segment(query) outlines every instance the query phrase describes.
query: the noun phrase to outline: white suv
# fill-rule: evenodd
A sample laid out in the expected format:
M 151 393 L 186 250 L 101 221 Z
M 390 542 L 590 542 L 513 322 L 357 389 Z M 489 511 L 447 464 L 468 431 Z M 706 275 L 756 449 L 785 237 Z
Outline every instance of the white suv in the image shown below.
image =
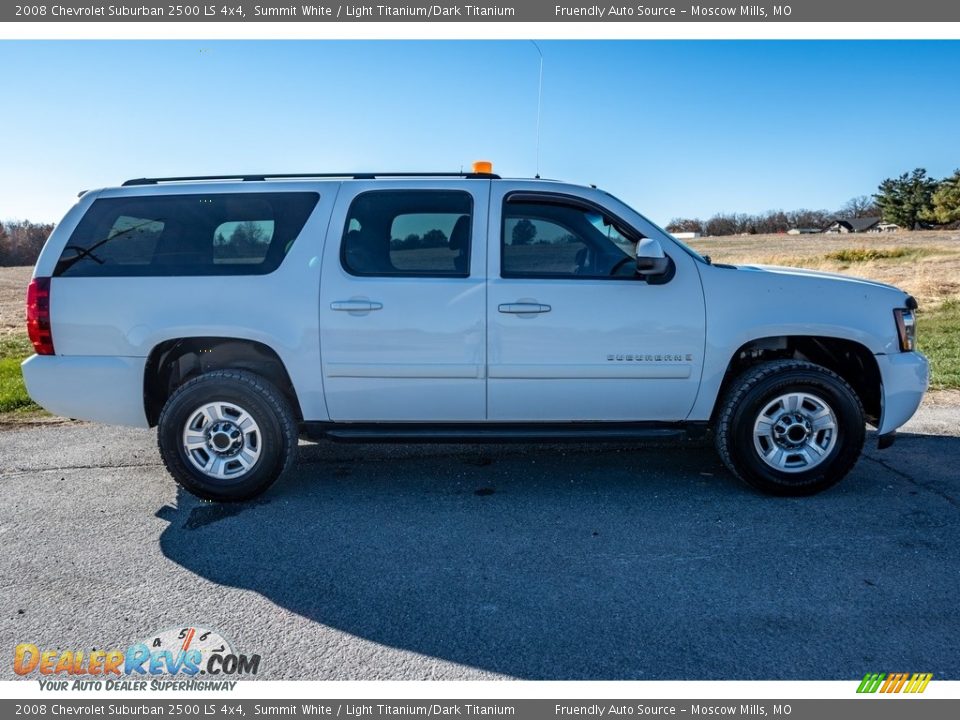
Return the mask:
M 476 173 L 459 174 L 296 175 L 142 179 L 84 194 L 54 231 L 41 254 L 28 293 L 28 327 L 37 353 L 22 364 L 29 393 L 39 404 L 58 415 L 137 427 L 157 427 L 161 456 L 177 481 L 203 499 L 240 501 L 262 492 L 292 464 L 299 436 L 361 441 L 631 439 L 712 430 L 720 456 L 733 473 L 760 490 L 781 495 L 812 494 L 837 482 L 853 467 L 863 447 L 866 421 L 877 428 L 882 448 L 918 408 L 928 383 L 928 362 L 914 349 L 914 299 L 895 288 L 867 281 L 794 269 L 712 264 L 617 199 L 597 188 Z

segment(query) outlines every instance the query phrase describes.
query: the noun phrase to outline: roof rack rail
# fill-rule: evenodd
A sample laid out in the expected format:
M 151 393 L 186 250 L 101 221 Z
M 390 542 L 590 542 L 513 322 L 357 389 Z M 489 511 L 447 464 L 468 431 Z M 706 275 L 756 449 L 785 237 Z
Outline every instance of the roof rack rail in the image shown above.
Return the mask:
M 165 177 L 131 179 L 123 182 L 122 186 L 152 185 L 162 183 L 205 181 L 264 181 L 274 179 L 296 179 L 337 178 L 365 180 L 384 178 L 406 178 L 455 177 L 469 179 L 500 179 L 499 175 L 491 173 L 457 172 L 415 172 L 355 173 L 298 173 L 252 174 Z

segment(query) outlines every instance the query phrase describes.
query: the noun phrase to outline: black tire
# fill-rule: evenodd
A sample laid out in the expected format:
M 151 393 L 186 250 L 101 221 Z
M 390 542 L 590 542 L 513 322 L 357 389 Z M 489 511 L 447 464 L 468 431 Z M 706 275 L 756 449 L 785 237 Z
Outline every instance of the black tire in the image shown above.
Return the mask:
M 859 458 L 865 439 L 864 411 L 858 396 L 848 383 L 831 370 L 810 362 L 795 360 L 779 360 L 759 364 L 748 369 L 731 383 L 720 404 L 714 429 L 716 448 L 725 465 L 739 478 L 762 492 L 779 496 L 799 496 L 817 493 L 836 484 L 850 471 Z M 786 403 L 780 404 L 778 400 L 792 393 L 803 402 L 797 411 L 790 412 Z M 815 416 L 836 429 L 817 429 L 821 420 L 810 421 Z M 833 415 L 824 415 L 824 405 Z M 808 441 L 817 448 L 807 447 Z M 799 438 L 806 431 L 805 440 Z
M 259 375 L 243 370 L 220 370 L 204 374 L 183 384 L 168 399 L 159 417 L 158 442 L 161 456 L 169 472 L 184 489 L 205 500 L 225 502 L 243 501 L 262 494 L 294 463 L 298 439 L 297 426 L 289 402 L 279 390 Z M 186 446 L 189 423 L 190 438 L 207 437 L 207 446 L 198 446 L 189 452 Z M 197 466 L 209 461 L 212 473 L 220 469 L 222 477 L 214 477 Z M 216 418 L 202 408 L 216 407 Z M 228 444 L 220 453 L 215 443 Z

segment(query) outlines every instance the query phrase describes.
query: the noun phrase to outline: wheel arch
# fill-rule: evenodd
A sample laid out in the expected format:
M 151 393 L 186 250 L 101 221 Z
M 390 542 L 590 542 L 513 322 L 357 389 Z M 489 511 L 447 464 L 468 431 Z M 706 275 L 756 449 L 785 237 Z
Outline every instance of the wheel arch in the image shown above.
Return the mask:
M 873 353 L 861 343 L 844 338 L 815 335 L 779 335 L 752 339 L 742 344 L 730 357 L 711 413 L 711 422 L 715 421 L 722 400 L 733 381 L 745 371 L 758 363 L 779 359 L 806 360 L 830 369 L 851 385 L 862 403 L 867 421 L 878 427 L 882 413 L 882 380 L 878 364 Z
M 296 391 L 285 366 L 277 352 L 264 343 L 248 339 L 228 337 L 195 336 L 170 339 L 159 343 L 150 350 L 145 367 L 143 393 L 145 414 L 150 427 L 156 426 L 165 402 L 176 389 L 189 380 L 206 372 L 229 369 L 246 370 L 257 374 L 269 381 L 287 397 L 298 421 L 303 419 Z

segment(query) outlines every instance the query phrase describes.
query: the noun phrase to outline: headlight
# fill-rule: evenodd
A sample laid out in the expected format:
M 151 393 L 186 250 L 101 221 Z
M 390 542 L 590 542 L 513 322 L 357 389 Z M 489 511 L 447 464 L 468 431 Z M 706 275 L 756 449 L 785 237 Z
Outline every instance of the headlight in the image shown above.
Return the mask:
M 896 324 L 901 352 L 914 351 L 916 343 L 916 327 L 914 310 L 905 308 L 894 309 L 894 313 Z

